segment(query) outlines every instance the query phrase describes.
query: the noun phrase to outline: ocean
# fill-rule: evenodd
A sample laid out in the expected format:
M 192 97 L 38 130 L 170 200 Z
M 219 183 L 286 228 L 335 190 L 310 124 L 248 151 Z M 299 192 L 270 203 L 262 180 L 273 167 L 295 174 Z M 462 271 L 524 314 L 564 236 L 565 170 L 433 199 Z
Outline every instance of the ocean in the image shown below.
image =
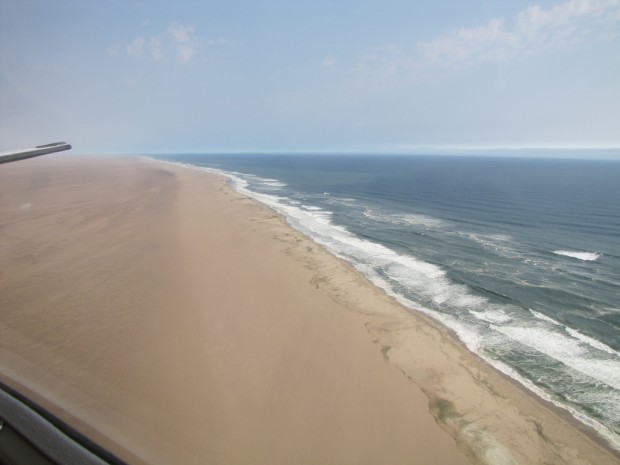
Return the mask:
M 620 450 L 620 161 L 459 156 L 330 155 L 169 155 L 154 157 L 226 173 L 236 189 L 264 203 L 285 217 L 289 224 L 352 265 L 368 279 L 414 312 L 423 312 L 454 331 L 467 348 L 539 396 L 569 411 L 574 417 L 593 428 L 616 449 Z

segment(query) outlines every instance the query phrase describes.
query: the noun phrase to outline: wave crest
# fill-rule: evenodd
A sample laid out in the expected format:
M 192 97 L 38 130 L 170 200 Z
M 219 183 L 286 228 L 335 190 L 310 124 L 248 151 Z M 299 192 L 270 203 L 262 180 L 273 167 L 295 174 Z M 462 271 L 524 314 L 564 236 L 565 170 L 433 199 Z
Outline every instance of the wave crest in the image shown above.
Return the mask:
M 600 258 L 601 254 L 593 252 L 586 252 L 572 251 L 558 250 L 553 252 L 554 254 L 568 257 L 578 259 L 584 261 L 595 261 Z

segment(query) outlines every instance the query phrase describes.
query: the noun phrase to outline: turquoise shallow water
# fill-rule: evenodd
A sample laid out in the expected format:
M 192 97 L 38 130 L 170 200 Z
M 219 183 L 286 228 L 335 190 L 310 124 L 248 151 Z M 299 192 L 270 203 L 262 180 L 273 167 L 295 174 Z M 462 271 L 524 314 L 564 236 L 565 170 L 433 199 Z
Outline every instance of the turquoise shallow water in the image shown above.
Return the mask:
M 598 161 L 435 156 L 324 155 L 167 155 L 157 158 L 226 172 L 236 188 L 284 214 L 290 224 L 350 263 L 380 287 L 414 311 L 423 311 L 454 330 L 468 348 L 542 397 L 570 411 L 576 417 L 596 430 L 620 451 L 620 161 Z

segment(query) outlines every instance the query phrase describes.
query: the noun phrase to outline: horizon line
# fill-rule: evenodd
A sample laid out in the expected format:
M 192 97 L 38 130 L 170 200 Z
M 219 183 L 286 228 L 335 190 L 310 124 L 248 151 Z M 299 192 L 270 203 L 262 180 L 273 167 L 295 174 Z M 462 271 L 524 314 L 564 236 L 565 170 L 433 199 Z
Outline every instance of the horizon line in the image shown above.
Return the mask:
M 417 146 L 397 148 L 392 147 L 365 149 L 212 149 L 166 150 L 143 150 L 133 151 L 129 150 L 111 151 L 97 151 L 92 153 L 147 155 L 148 154 L 169 154 L 173 153 L 184 154 L 367 154 L 371 155 L 392 154 L 410 154 L 415 155 L 417 151 L 463 151 L 516 150 L 539 150 L 544 151 L 565 150 L 569 151 L 582 150 L 595 150 L 599 151 L 620 150 L 620 146 Z

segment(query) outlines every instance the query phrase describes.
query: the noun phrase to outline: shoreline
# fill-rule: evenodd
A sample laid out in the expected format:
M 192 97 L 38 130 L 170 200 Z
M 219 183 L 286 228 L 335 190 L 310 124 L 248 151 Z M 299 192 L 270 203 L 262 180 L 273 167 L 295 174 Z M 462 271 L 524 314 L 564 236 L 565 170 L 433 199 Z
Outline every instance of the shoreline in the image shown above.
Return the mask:
M 551 399 L 547 399 L 527 386 L 527 379 L 522 379 L 510 376 L 492 363 L 467 347 L 466 343 L 461 340 L 456 331 L 444 325 L 427 313 L 400 301 L 397 296 L 392 295 L 386 290 L 374 283 L 351 263 L 346 260 L 335 255 L 311 237 L 296 229 L 288 220 L 284 214 L 279 212 L 267 204 L 249 194 L 238 191 L 235 187 L 235 176 L 224 171 L 185 163 L 161 160 L 144 155 L 145 160 L 198 171 L 221 178 L 231 190 L 250 199 L 277 215 L 283 224 L 301 234 L 307 239 L 362 279 L 367 285 L 375 289 L 381 294 L 408 313 L 413 315 L 451 338 L 467 355 L 472 356 L 481 364 L 499 376 L 530 397 L 544 408 L 550 410 L 562 420 L 570 424 L 616 458 L 620 462 L 620 450 L 612 446 L 602 433 L 592 426 L 576 417 L 568 407 L 554 403 Z
M 520 379 L 512 377 L 498 368 L 478 354 L 470 350 L 459 337 L 455 330 L 451 329 L 424 312 L 400 302 L 397 297 L 391 295 L 384 289 L 375 284 L 349 262 L 333 254 L 323 246 L 292 226 L 284 215 L 250 195 L 237 191 L 234 186 L 234 177 L 224 171 L 184 163 L 161 160 L 145 156 L 144 159 L 157 163 L 163 163 L 187 169 L 198 171 L 221 178 L 232 191 L 248 198 L 277 215 L 282 224 L 294 230 L 321 249 L 355 274 L 369 286 L 401 308 L 407 313 L 421 319 L 426 323 L 444 334 L 458 345 L 460 349 L 466 352 L 467 356 L 472 356 L 487 369 L 492 371 L 520 391 L 529 397 L 543 408 L 548 410 L 558 417 L 561 421 L 567 422 L 599 446 L 603 448 L 620 462 L 620 450 L 615 449 L 594 427 L 587 424 L 575 417 L 567 408 L 542 397 L 527 387 Z M 386 351 L 382 351 L 386 360 L 389 361 Z M 403 375 L 407 375 L 403 369 Z M 440 424 L 441 420 L 437 418 Z
M 372 463 L 372 453 L 392 463 L 464 463 L 517 463 L 620 464 L 619 455 L 573 416 L 540 398 L 466 348 L 450 330 L 428 316 L 405 307 L 345 262 L 290 226 L 283 216 L 228 186 L 220 175 L 156 160 L 113 157 L 81 161 L 71 156 L 30 163 L 31 167 L 72 171 L 70 165 L 100 167 L 103 172 L 116 173 L 122 181 L 92 180 L 118 204 L 100 203 L 88 221 L 72 216 L 74 224 L 98 251 L 86 264 L 97 271 L 93 289 L 109 300 L 110 288 L 143 311 L 125 316 L 128 308 L 119 297 L 117 317 L 125 318 L 121 331 L 112 335 L 119 347 L 105 342 L 112 333 L 103 331 L 95 336 L 111 360 L 82 360 L 71 351 L 72 362 L 51 375 L 49 389 L 40 399 L 72 424 L 91 425 L 92 433 L 110 450 L 139 463 L 163 462 L 180 453 L 178 444 L 162 444 L 156 458 L 144 446 L 165 432 L 172 434 L 172 427 L 158 416 L 163 412 L 173 413 L 214 436 L 206 440 L 214 463 L 252 463 L 252 459 L 226 445 L 232 438 L 268 461 L 282 464 L 304 456 L 308 463 L 331 463 L 340 456 L 340 463 Z M 45 377 L 10 357 L 15 385 L 34 386 Z M 76 394 L 78 408 L 67 403 L 67 392 L 58 373 L 70 376 L 72 386 L 94 390 L 88 395 Z M 337 440 L 329 435 L 333 415 L 356 432 Z M 90 365 L 111 370 L 102 387 L 99 372 L 92 371 L 92 379 L 75 370 Z M 75 173 L 65 178 L 74 183 L 65 193 L 70 198 L 81 189 L 96 189 L 78 182 Z M 183 444 L 196 446 L 205 439 L 195 432 L 188 438 L 174 437 Z M 212 303 L 241 312 L 240 316 L 215 310 L 203 311 Z M 414 439 L 427 457 L 407 457 Z M 173 318 L 166 310 L 171 307 L 191 309 Z M 12 322 L 3 334 L 13 337 L 19 322 Z M 259 321 L 247 310 L 255 307 L 265 314 Z M 138 343 L 124 332 L 142 330 Z M 366 456 L 353 460 L 356 448 L 366 449 Z M 130 290 L 123 287 L 128 277 L 138 283 Z M 208 418 L 195 411 L 197 403 L 209 412 Z M 296 455 L 311 444 L 323 449 L 322 454 L 311 446 L 303 456 Z M 11 347 L 0 345 L 3 354 L 16 355 Z M 14 294 L 7 303 L 19 303 L 22 296 Z M 287 279 L 285 288 L 269 278 Z M 62 256 L 65 264 L 82 258 Z M 188 454 L 185 463 L 200 463 Z M 347 379 L 359 379 L 361 386 L 350 384 Z M 187 354 L 200 355 L 178 363 Z M 265 431 L 255 429 L 266 420 Z M 92 316 L 80 313 L 75 321 Z M 101 324 L 113 324 L 102 315 Z M 162 369 L 171 371 L 162 381 Z M 243 283 L 244 293 L 233 290 Z M 381 443 L 370 443 L 379 434 Z M 190 375 L 200 378 L 188 384 Z M 121 366 L 110 368 L 112 359 Z M 425 450 L 437 446 L 445 451 Z M 376 418 L 378 425 L 365 423 Z M 210 394 L 203 400 L 205 387 Z

